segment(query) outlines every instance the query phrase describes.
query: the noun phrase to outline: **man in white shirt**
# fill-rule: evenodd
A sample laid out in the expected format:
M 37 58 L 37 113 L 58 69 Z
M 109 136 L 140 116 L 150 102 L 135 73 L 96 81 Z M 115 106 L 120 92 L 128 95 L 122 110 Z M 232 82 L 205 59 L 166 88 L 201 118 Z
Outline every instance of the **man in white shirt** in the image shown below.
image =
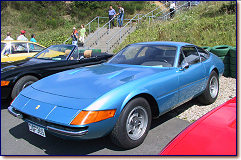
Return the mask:
M 29 41 L 28 40 L 25 36 L 25 33 L 27 33 L 23 30 L 21 30 L 21 32 L 20 36 L 18 36 L 17 40 L 25 41 Z
M 11 38 L 11 33 L 9 32 L 7 32 L 7 37 L 3 40 L 13 40 L 15 39 Z
M 172 19 L 174 17 L 176 5 L 175 6 L 175 2 L 172 2 L 170 6 L 170 18 Z

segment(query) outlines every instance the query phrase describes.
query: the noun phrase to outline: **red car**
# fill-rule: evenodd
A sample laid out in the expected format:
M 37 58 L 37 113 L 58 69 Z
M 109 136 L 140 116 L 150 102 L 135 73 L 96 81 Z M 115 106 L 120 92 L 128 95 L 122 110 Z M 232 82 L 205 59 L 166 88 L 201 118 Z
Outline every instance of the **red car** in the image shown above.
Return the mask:
M 160 155 L 237 155 L 236 126 L 236 96 L 222 105 L 214 109 L 205 115 L 188 127 L 183 131 L 166 146 L 160 153 Z

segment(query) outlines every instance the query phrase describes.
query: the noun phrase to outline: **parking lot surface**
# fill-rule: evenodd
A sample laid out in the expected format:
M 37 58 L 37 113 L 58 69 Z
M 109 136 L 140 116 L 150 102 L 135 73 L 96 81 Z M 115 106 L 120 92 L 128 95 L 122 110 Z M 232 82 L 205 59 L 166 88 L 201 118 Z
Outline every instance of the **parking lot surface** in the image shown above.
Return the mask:
M 176 109 L 164 115 L 159 118 L 152 121 L 152 126 L 143 144 L 133 149 L 129 150 L 124 150 L 119 148 L 112 144 L 108 137 L 104 137 L 99 139 L 83 141 L 64 140 L 54 136 L 47 133 L 45 138 L 35 134 L 29 131 L 27 123 L 21 120 L 14 117 L 8 113 L 7 108 L 11 101 L 1 101 L 1 155 L 156 155 L 179 133 L 190 124 L 190 122 L 176 118 L 180 110 L 184 110 L 190 106 L 184 105 L 179 107 L 178 112 Z

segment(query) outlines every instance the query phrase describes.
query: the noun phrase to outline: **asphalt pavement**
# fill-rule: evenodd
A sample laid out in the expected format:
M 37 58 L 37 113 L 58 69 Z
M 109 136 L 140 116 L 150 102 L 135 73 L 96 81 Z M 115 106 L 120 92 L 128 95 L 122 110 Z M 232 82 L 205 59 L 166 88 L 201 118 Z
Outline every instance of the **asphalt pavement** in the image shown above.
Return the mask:
M 111 143 L 108 136 L 99 139 L 84 141 L 65 140 L 46 133 L 46 138 L 40 136 L 33 133 L 29 131 L 27 123 L 21 120 L 14 117 L 8 113 L 7 108 L 11 101 L 1 101 L 1 155 L 157 155 L 174 137 L 190 124 L 190 122 L 176 118 L 176 116 L 185 110 L 191 106 L 189 106 L 184 104 L 176 109 L 164 115 L 159 118 L 152 121 L 151 129 L 148 134 L 143 144 L 133 149 L 128 150 L 124 150 L 119 148 Z

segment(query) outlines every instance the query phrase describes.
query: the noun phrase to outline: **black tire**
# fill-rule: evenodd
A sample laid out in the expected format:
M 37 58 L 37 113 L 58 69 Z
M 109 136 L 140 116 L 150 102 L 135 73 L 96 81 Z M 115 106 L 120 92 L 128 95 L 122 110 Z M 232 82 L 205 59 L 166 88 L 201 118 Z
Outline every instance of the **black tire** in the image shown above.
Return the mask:
M 19 79 L 15 84 L 13 88 L 11 96 L 13 100 L 24 88 L 25 88 L 30 85 L 39 80 L 39 79 L 33 76 L 28 75 L 26 76 L 25 76 Z
M 146 99 L 142 98 L 143 97 L 139 97 L 132 100 L 125 106 L 120 115 L 115 126 L 110 135 L 110 137 L 113 143 L 122 148 L 126 149 L 130 149 L 138 146 L 143 143 L 144 140 L 146 136 L 147 135 L 151 125 L 151 111 L 150 106 Z M 147 116 L 146 120 L 148 120 L 144 126 L 146 126 L 146 129 L 143 129 L 143 132 L 138 139 L 134 140 L 129 134 L 132 132 L 127 133 L 127 124 L 128 126 L 127 120 L 129 119 L 130 121 L 129 117 L 132 117 L 131 114 L 136 108 L 140 107 L 141 106 L 146 112 Z M 131 119 L 133 120 L 135 118 Z
M 217 73 L 214 71 L 212 71 L 209 78 L 206 88 L 202 94 L 198 97 L 199 102 L 206 105 L 211 104 L 216 101 L 217 97 L 218 97 L 219 87 L 219 81 Z M 216 78 L 217 82 L 217 91 L 216 96 L 211 96 L 210 85 L 210 81 L 214 78 Z

